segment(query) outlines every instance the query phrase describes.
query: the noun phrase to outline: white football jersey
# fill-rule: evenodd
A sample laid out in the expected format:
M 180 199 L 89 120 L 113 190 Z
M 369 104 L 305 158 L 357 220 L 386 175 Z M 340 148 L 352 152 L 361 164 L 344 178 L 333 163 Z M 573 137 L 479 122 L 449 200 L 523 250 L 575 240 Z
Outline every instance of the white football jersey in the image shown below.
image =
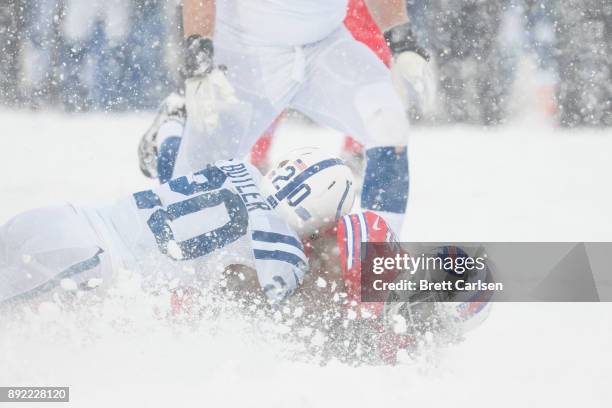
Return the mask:
M 216 0 L 216 36 L 222 37 L 226 36 L 237 37 L 249 44 L 272 46 L 294 46 L 312 43 L 322 40 L 341 26 L 346 15 L 348 0 Z
M 268 205 L 260 194 L 258 184 L 261 175 L 253 166 L 241 161 L 222 161 L 193 174 L 177 178 L 154 189 L 136 193 L 103 212 L 106 223 L 112 225 L 117 238 L 127 250 L 128 258 L 156 271 L 167 271 L 185 284 L 205 284 L 216 280 L 229 265 L 245 265 L 256 270 L 260 284 L 268 296 L 274 300 L 280 300 L 290 294 L 300 284 L 307 269 L 307 260 L 298 236 Z M 147 265 L 147 259 L 152 265 Z

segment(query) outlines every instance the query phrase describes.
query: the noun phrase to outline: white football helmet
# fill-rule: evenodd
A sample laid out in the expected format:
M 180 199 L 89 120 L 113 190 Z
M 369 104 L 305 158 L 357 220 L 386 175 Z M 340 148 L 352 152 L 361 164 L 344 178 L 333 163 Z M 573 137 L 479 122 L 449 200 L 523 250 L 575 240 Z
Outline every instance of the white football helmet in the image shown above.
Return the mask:
M 280 212 L 285 219 L 296 231 L 302 237 L 308 236 L 328 227 L 333 226 L 337 219 L 345 215 L 351 210 L 355 197 L 354 179 L 351 170 L 341 159 L 332 156 L 320 149 L 311 147 L 307 147 L 290 152 L 266 174 L 262 180 L 261 190 L 269 204 Z

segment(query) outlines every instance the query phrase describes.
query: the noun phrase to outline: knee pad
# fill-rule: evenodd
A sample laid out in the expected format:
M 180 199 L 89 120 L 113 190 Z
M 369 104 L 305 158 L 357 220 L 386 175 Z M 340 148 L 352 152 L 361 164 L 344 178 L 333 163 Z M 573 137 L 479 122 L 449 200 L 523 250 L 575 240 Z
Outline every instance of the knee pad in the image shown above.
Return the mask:
M 409 187 L 409 178 L 407 148 L 403 147 L 386 146 L 371 148 L 366 151 L 367 160 L 364 178 L 361 200 L 361 205 L 363 209 L 369 209 L 375 211 L 380 211 L 403 214 L 406 210 L 407 206 Z

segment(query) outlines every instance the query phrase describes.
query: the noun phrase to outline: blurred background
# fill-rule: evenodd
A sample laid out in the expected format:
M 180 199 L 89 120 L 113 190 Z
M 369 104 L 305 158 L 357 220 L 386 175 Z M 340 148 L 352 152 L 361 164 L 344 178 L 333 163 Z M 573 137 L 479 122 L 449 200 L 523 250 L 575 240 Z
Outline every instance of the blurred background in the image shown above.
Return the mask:
M 414 120 L 429 123 L 464 123 L 496 126 L 513 117 L 522 105 L 514 96 L 528 97 L 538 112 L 560 126 L 612 126 L 612 0 L 407 0 L 407 9 L 421 40 L 432 52 L 439 98 L 430 111 L 418 115 Z M 56 110 L 71 112 L 102 111 L 135 111 L 155 109 L 164 96 L 180 86 L 181 39 L 181 0 L 0 0 L 0 104 L 14 108 Z

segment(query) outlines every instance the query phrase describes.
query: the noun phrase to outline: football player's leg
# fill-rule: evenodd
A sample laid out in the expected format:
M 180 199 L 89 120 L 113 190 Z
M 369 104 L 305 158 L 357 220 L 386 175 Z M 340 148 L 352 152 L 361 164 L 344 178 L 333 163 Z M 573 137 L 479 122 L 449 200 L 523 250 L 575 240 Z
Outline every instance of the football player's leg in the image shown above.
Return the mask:
M 409 187 L 407 145 L 409 123 L 403 106 L 393 87 L 389 70 L 367 47 L 351 38 L 349 34 L 341 31 L 337 33 L 313 53 L 306 85 L 295 99 L 295 107 L 318 122 L 335 128 L 342 132 L 353 135 L 356 140 L 365 146 L 367 160 L 361 200 L 362 208 L 376 211 L 382 214 L 396 232 L 400 231 L 407 205 Z
M 185 109 L 184 98 L 174 93 L 163 101 L 153 123 L 141 139 L 138 151 L 141 172 L 148 178 L 157 178 L 161 184 L 166 183 L 172 178 L 178 153 L 185 129 L 186 113 Z M 270 147 L 276 130 L 283 116 L 281 114 L 256 142 L 250 150 L 250 162 L 264 173 L 268 165 Z
M 296 91 L 298 84 L 292 77 L 296 60 L 295 52 L 292 48 L 256 49 L 230 49 L 219 43 L 215 50 L 217 62 L 227 67 L 226 76 L 237 100 L 233 103 L 224 103 L 213 96 L 202 95 L 204 104 L 208 103 L 217 104 L 215 111 L 218 115 L 213 124 L 205 118 L 192 115 L 188 106 L 186 127 L 178 154 L 174 175 L 177 176 L 199 170 L 207 164 L 223 159 L 242 157 L 246 155 L 257 139 L 274 121 L 285 108 Z
M 391 63 L 391 53 L 387 45 L 383 35 L 370 14 L 366 5 L 363 0 L 350 0 L 347 16 L 344 22 L 345 25 L 355 39 L 369 47 L 388 67 Z M 268 162 L 268 154 L 270 150 L 276 130 L 282 118 L 282 114 L 256 143 L 251 151 L 251 163 L 264 172 Z M 357 167 L 361 165 L 360 160 L 354 160 L 361 157 L 363 147 L 350 136 L 346 135 L 341 157 L 347 157 L 350 165 Z
M 81 290 L 91 290 L 98 286 L 107 272 L 107 255 L 99 239 L 86 218 L 78 213 L 72 206 L 67 205 L 33 210 L 18 215 L 0 227 L 0 302 L 26 300 L 54 292 L 71 293 Z
M 157 159 L 157 171 L 159 182 L 162 184 L 171 180 L 174 170 L 185 126 L 184 121 L 173 120 L 165 123 L 160 127 L 158 136 L 159 138 L 159 147 Z
M 186 114 L 184 98 L 176 93 L 171 93 L 161 104 L 159 110 L 152 124 L 142 137 L 138 149 L 139 163 L 142 173 L 149 178 L 158 178 L 161 183 L 167 182 L 172 176 L 181 139 L 183 135 L 185 126 Z

